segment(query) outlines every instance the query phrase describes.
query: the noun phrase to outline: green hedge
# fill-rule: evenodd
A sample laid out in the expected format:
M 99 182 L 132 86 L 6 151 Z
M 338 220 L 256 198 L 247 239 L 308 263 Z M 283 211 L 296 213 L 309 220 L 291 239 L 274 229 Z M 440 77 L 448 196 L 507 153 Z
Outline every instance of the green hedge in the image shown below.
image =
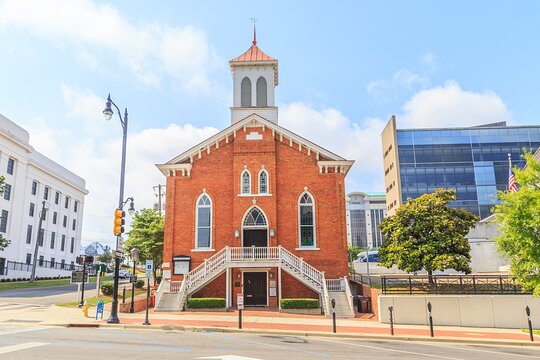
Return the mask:
M 113 294 L 114 290 L 114 284 L 110 282 L 108 282 L 101 285 L 101 291 L 104 295 L 109 296 Z
M 292 298 L 290 299 L 281 299 L 280 301 L 280 305 L 282 309 L 315 309 L 320 307 L 319 304 L 319 300 L 317 299 L 305 298 Z
M 187 300 L 186 306 L 189 310 L 189 308 L 193 309 L 210 308 L 225 308 L 226 306 L 226 300 L 223 298 L 191 298 Z
M 140 279 L 138 280 L 137 280 L 135 284 L 135 288 L 139 289 L 143 288 L 144 284 L 145 286 L 145 281 Z

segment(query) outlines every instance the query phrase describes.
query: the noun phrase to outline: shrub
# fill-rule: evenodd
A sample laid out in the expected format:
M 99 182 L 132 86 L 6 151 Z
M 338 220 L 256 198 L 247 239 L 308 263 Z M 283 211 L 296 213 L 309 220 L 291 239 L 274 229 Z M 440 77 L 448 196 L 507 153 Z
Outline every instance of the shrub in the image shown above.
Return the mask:
M 189 308 L 193 309 L 210 308 L 225 308 L 226 306 L 226 300 L 223 298 L 191 298 L 187 300 L 186 307 Z
M 108 282 L 101 285 L 101 290 L 103 294 L 109 296 L 113 294 L 114 290 L 114 285 L 112 282 Z
M 135 288 L 140 289 L 144 286 L 145 282 L 144 280 L 140 279 L 138 280 L 137 280 L 135 284 Z
M 11 282 L 12 281 L 9 277 L 8 279 L 7 277 L 6 282 Z
M 320 307 L 319 304 L 319 300 L 317 299 L 305 298 L 292 298 L 290 299 L 281 299 L 280 301 L 280 305 L 282 309 L 315 309 Z
M 2 278 L 4 279 L 0 279 L 0 282 L 5 282 L 6 279 Z

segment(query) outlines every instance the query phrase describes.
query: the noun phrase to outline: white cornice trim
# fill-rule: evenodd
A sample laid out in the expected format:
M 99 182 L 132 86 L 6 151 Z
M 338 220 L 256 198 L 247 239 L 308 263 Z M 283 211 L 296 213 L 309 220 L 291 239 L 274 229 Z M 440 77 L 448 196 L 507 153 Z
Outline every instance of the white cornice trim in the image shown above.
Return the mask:
M 166 176 L 175 176 L 179 175 L 183 176 L 190 177 L 192 165 L 190 163 L 186 164 L 158 164 L 156 165 L 161 172 Z M 177 175 L 177 171 L 181 173 Z
M 204 141 L 186 151 L 164 164 L 155 164 L 161 171 L 165 165 L 178 165 L 187 161 L 191 164 L 194 161 L 201 158 L 203 154 L 210 154 L 212 147 L 216 148 L 216 144 L 224 140 L 227 144 L 230 139 L 235 137 L 238 130 L 250 127 L 267 127 L 273 131 L 274 137 L 278 137 L 278 141 L 284 142 L 288 141 L 291 147 L 295 147 L 300 151 L 306 147 L 310 156 L 312 151 L 318 162 L 321 155 L 333 161 L 344 162 L 348 163 L 347 160 L 292 132 L 254 113 L 235 123 Z M 355 162 L 351 161 L 349 167 Z
M 343 173 L 346 175 L 354 163 L 354 161 L 352 160 L 347 160 L 343 161 L 318 161 L 319 171 L 321 173 L 329 173 L 328 170 L 330 168 L 334 170 L 333 173 Z

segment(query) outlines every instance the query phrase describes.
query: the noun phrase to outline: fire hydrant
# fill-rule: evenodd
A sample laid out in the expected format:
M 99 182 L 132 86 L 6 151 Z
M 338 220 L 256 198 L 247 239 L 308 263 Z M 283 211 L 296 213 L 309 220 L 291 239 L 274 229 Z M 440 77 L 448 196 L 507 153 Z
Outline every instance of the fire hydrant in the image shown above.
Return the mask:
M 87 302 L 88 301 L 84 301 L 84 303 L 82 307 L 82 309 L 84 317 L 88 317 L 89 306 Z

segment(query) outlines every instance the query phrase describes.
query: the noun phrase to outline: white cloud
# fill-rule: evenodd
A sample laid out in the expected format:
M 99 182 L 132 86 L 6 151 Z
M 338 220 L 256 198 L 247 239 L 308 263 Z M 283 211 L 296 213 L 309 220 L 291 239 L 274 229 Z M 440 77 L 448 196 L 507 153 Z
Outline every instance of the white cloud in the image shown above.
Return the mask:
M 372 81 L 366 86 L 366 90 L 369 95 L 381 100 L 387 100 L 393 96 L 397 92 L 403 90 L 408 90 L 421 89 L 429 86 L 429 78 L 413 72 L 407 69 L 399 69 L 390 80 L 383 80 L 381 79 Z
M 221 63 L 209 43 L 204 32 L 191 26 L 181 27 L 172 27 L 155 24 L 135 24 L 126 19 L 111 5 L 99 5 L 89 0 L 5 0 L 0 3 L 0 28 L 16 28 L 31 32 L 36 35 L 61 45 L 68 44 L 77 49 L 77 59 L 91 66 L 97 66 L 97 58 L 87 50 L 80 50 L 81 47 L 99 47 L 108 52 L 116 54 L 118 62 L 129 68 L 142 83 L 151 86 L 158 86 L 163 78 L 171 76 L 182 84 L 185 89 L 208 90 L 212 84 L 207 74 Z
M 304 103 L 294 103 L 280 107 L 280 125 L 333 152 L 348 159 L 357 161 L 347 176 L 347 191 L 360 190 L 376 190 L 381 187 L 382 161 L 380 138 L 380 134 L 385 125 L 385 121 L 377 118 L 369 118 L 359 123 L 353 122 L 338 110 L 332 108 L 316 109 L 312 104 Z
M 90 53 L 86 51 L 79 51 L 76 56 L 76 57 L 78 61 L 92 69 L 97 69 L 99 66 L 99 62 L 95 56 Z
M 511 121 L 512 116 L 501 98 L 491 91 L 485 91 L 481 93 L 462 90 L 456 81 L 447 81 L 446 85 L 420 91 L 411 98 L 403 107 L 403 114 L 397 117 L 398 128 L 461 126 L 472 126 L 501 121 Z

